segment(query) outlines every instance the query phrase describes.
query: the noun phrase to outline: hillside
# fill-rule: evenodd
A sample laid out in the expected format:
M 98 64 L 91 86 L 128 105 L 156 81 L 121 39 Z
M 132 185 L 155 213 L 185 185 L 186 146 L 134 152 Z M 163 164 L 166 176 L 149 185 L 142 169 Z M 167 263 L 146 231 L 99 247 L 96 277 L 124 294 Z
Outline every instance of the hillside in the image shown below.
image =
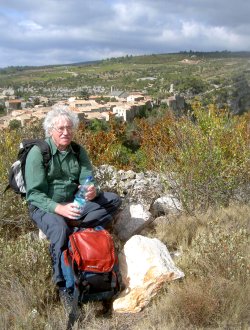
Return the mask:
M 98 315 L 98 304 L 88 303 L 82 307 L 80 320 L 73 329 L 129 329 L 133 330 L 146 329 L 189 329 L 249 329 L 249 289 L 249 213 L 250 209 L 249 198 L 250 181 L 249 164 L 249 113 L 241 116 L 232 116 L 228 112 L 218 111 L 215 105 L 209 105 L 209 111 L 204 111 L 199 102 L 194 102 L 192 117 L 188 114 L 178 118 L 169 111 L 163 112 L 161 116 L 136 119 L 131 126 L 123 122 L 110 121 L 105 128 L 99 126 L 91 127 L 80 126 L 75 133 L 75 140 L 85 146 L 95 167 L 105 171 L 99 171 L 98 181 L 105 190 L 117 191 L 123 198 L 123 208 L 126 209 L 125 197 L 132 203 L 146 199 L 148 211 L 158 194 L 153 184 L 149 184 L 154 195 L 150 193 L 144 174 L 149 173 L 154 178 L 159 178 L 165 193 L 170 193 L 181 201 L 184 210 L 178 215 L 171 215 L 161 209 L 154 220 L 143 234 L 148 237 L 160 239 L 172 253 L 180 252 L 175 264 L 186 274 L 182 281 L 166 285 L 142 312 L 135 314 L 114 314 L 109 318 Z M 29 218 L 25 201 L 9 191 L 1 195 L 0 214 L 0 329 L 64 329 L 67 319 L 58 298 L 57 293 L 51 281 L 51 262 L 47 241 L 37 240 L 37 230 Z M 8 170 L 16 156 L 21 139 L 44 136 L 40 124 L 34 126 L 15 129 L 7 128 L 1 131 L 0 156 L 0 187 L 2 192 L 7 184 Z M 121 176 L 120 180 L 116 179 L 114 170 L 108 171 L 105 164 L 113 165 Z M 116 239 L 117 247 L 122 248 L 123 243 Z M 136 184 L 133 171 L 139 180 Z M 128 182 L 124 185 L 126 177 Z
M 4 89 L 11 87 L 15 89 L 17 95 L 21 97 L 40 96 L 67 98 L 71 96 L 78 95 L 87 90 L 91 93 L 108 94 L 111 89 L 132 91 L 139 90 L 157 99 L 167 98 L 172 93 L 182 93 L 188 101 L 196 96 L 200 96 L 205 105 L 214 101 L 221 107 L 228 105 L 235 114 L 250 110 L 250 52 L 244 52 L 239 53 L 223 52 L 205 53 L 185 52 L 176 54 L 156 54 L 144 56 L 131 56 L 108 59 L 102 61 L 53 66 L 35 67 L 11 67 L 0 70 L 0 88 Z

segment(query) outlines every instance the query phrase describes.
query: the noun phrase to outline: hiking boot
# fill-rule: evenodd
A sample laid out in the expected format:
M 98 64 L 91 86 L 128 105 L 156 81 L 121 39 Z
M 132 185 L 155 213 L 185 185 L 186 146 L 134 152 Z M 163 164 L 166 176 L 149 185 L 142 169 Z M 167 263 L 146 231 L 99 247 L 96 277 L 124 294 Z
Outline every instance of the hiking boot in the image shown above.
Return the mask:
M 113 302 L 110 298 L 110 300 L 106 300 L 102 301 L 102 314 L 106 316 L 111 316 L 112 312 L 112 308 Z
M 66 313 L 68 314 L 72 313 L 72 312 L 74 305 L 73 303 L 74 301 L 73 291 L 71 289 L 63 288 L 59 288 L 59 296 L 62 304 L 64 308 Z
M 105 300 L 103 301 L 102 302 L 102 308 L 95 313 L 96 317 L 103 317 L 108 318 L 112 316 L 112 300 Z

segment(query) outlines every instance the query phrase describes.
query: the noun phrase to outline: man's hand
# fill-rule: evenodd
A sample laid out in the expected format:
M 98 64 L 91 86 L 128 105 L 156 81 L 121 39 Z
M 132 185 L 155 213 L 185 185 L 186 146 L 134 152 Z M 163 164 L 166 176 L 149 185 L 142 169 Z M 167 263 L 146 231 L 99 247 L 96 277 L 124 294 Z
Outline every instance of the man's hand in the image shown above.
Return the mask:
M 85 195 L 85 199 L 88 201 L 89 201 L 93 200 L 96 196 L 96 187 L 93 185 L 87 187 L 87 191 Z
M 56 208 L 55 209 L 55 213 L 56 213 L 67 218 L 72 219 L 76 219 L 80 214 L 79 210 L 75 204 L 73 203 L 69 203 L 67 204 L 57 204 Z
M 57 204 L 56 208 L 55 209 L 55 213 L 70 219 L 75 219 L 79 217 L 80 213 L 79 209 L 77 207 L 74 203 L 70 203 L 66 204 Z M 85 197 L 86 201 L 90 201 L 94 199 L 96 196 L 96 189 L 94 185 L 90 185 L 92 186 L 87 187 L 87 191 L 85 195 Z

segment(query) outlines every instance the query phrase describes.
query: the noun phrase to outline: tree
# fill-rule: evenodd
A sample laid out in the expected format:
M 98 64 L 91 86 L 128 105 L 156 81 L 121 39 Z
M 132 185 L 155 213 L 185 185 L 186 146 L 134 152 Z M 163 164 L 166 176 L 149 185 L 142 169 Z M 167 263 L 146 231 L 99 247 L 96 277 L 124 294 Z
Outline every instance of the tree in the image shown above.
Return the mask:
M 40 103 L 40 100 L 37 96 L 33 101 L 34 106 L 37 105 L 41 104 Z
M 95 118 L 95 119 L 92 120 L 89 126 L 89 129 L 95 132 L 103 131 L 107 131 L 108 129 L 108 123 L 106 121 L 100 120 Z
M 0 103 L 0 114 L 5 114 L 5 109 L 6 111 L 5 105 Z
M 80 92 L 80 97 L 86 100 L 88 100 L 90 95 L 87 89 L 85 89 Z
M 12 131 L 13 130 L 20 128 L 22 125 L 21 126 L 21 121 L 17 120 L 18 119 L 14 119 L 10 121 L 9 123 L 9 127 Z

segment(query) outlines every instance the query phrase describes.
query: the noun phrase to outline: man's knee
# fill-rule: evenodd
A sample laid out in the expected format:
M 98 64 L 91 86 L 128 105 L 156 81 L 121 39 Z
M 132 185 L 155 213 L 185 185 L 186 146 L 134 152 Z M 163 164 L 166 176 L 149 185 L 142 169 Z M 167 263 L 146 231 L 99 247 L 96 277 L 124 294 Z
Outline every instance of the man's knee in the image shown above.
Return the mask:
M 114 198 L 114 204 L 117 208 L 121 206 L 122 202 L 122 201 L 119 195 L 115 194 L 113 195 L 115 195 Z
M 119 195 L 115 193 L 111 192 L 105 192 L 104 195 L 110 203 L 111 204 L 115 207 L 117 208 L 121 206 L 122 202 L 122 201 Z
M 49 216 L 48 214 L 49 221 L 46 221 L 46 231 L 45 233 L 51 242 L 64 241 L 66 240 L 71 233 L 71 231 L 70 229 L 62 217 L 56 214 L 50 214 Z

